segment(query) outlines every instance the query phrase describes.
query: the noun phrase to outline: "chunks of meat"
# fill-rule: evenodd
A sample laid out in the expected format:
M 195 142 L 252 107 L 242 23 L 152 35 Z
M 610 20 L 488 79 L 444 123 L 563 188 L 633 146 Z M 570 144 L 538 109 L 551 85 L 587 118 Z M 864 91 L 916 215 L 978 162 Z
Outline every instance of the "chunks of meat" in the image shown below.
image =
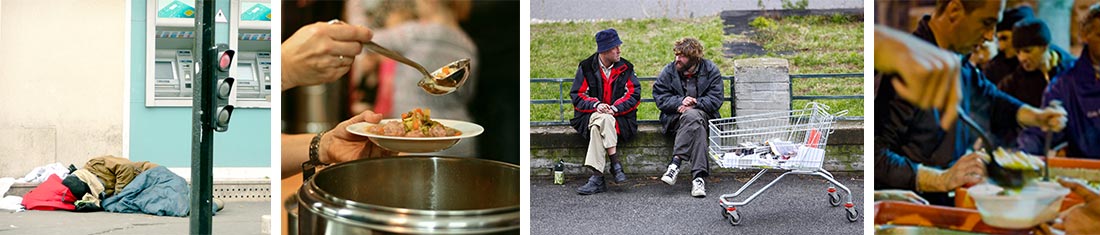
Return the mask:
M 446 128 L 442 125 L 433 125 L 429 130 L 429 136 L 436 137 L 443 137 L 448 136 Z
M 381 134 L 387 136 L 405 136 L 406 132 L 404 127 L 401 122 L 391 121 L 383 124 L 382 126 L 382 130 Z

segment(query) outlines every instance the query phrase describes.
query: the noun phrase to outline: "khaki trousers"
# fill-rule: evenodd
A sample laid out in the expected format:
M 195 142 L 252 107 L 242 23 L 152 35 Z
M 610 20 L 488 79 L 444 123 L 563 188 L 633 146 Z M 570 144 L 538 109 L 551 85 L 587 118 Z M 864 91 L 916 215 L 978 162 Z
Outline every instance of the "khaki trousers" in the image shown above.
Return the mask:
M 602 173 L 607 165 L 607 154 L 606 149 L 615 147 L 617 143 L 616 121 L 615 117 L 609 114 L 601 113 L 596 112 L 590 115 L 589 125 L 590 139 L 587 154 L 585 160 L 585 165 L 590 166 Z

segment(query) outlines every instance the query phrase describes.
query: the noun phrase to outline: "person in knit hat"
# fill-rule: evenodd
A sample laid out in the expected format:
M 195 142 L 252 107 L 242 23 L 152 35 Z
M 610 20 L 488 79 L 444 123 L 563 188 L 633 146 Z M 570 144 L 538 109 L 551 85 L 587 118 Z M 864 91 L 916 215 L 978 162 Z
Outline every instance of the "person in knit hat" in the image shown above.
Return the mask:
M 1012 74 L 1002 80 L 998 84 L 999 89 L 1027 104 L 1036 107 L 1044 107 L 1042 100 L 1043 92 L 1047 87 L 1051 79 L 1056 75 L 1068 70 L 1076 60 L 1069 52 L 1051 43 L 1051 33 L 1048 27 L 1042 20 L 1035 18 L 1029 18 L 1016 23 L 1013 29 L 1012 45 L 1017 51 L 1017 55 L 1020 65 Z M 1006 141 L 1006 147 L 1013 147 L 1022 127 L 1017 126 L 993 130 L 993 134 Z
M 1006 77 L 1013 73 L 1019 66 L 1019 62 L 1016 58 L 1017 50 L 1012 45 L 1013 28 L 1014 24 L 1022 20 L 1034 17 L 1034 13 L 1031 7 L 1027 6 L 1021 6 L 1016 8 L 1006 10 L 1003 14 L 1003 18 L 996 26 L 995 39 L 998 49 L 998 53 L 987 63 L 981 67 L 986 76 L 993 84 L 997 84 Z
M 582 137 L 588 139 L 589 143 L 584 165 L 591 171 L 592 175 L 586 184 L 576 189 L 579 195 L 589 195 L 606 191 L 606 184 L 603 176 L 606 165 L 606 160 L 610 160 L 610 170 L 615 182 L 623 182 L 627 179 L 621 162 L 623 158 L 617 148 L 618 144 L 631 139 L 637 133 L 636 113 L 640 98 L 641 87 L 634 70 L 634 66 L 627 60 L 620 57 L 620 46 L 622 42 L 614 28 L 601 31 L 595 34 L 596 50 L 593 54 L 579 63 L 570 93 L 575 113 L 570 123 Z

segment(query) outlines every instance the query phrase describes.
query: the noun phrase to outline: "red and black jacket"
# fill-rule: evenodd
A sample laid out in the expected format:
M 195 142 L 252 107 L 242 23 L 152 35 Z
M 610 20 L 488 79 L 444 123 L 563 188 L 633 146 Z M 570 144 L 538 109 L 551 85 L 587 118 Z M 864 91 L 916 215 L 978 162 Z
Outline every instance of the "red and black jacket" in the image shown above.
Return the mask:
M 613 115 L 616 119 L 616 130 L 622 140 L 629 140 L 636 134 L 637 130 L 636 114 L 638 105 L 640 101 L 641 86 L 634 71 L 634 66 L 625 59 L 621 59 L 612 66 L 610 76 L 605 76 L 599 66 L 598 54 L 594 54 L 588 58 L 580 62 L 575 77 L 570 93 L 574 110 L 574 117 L 570 121 L 573 127 L 585 138 L 589 137 L 588 122 L 591 114 L 595 112 L 597 104 L 603 103 L 612 105 L 616 111 Z

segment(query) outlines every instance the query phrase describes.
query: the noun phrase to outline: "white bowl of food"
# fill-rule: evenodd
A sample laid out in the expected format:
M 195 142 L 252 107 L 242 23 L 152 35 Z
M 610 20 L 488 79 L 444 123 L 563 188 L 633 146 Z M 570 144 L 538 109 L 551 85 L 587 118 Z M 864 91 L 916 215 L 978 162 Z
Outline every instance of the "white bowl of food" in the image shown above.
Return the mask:
M 377 145 L 388 150 L 406 153 L 425 153 L 445 150 L 457 144 L 461 139 L 475 137 L 483 132 L 484 128 L 477 124 L 463 121 L 429 118 L 430 110 L 422 113 L 417 113 L 418 109 L 405 114 L 402 119 L 384 119 L 377 124 L 371 123 L 359 123 L 348 126 L 347 130 L 351 133 L 367 137 Z
M 1041 223 L 1055 219 L 1065 196 L 1071 192 L 1057 183 L 1036 181 L 1030 183 L 1019 191 L 1009 190 L 990 184 L 981 184 L 968 188 L 968 194 L 974 201 L 984 223 L 996 227 L 1010 229 L 1025 229 L 1033 227 Z

